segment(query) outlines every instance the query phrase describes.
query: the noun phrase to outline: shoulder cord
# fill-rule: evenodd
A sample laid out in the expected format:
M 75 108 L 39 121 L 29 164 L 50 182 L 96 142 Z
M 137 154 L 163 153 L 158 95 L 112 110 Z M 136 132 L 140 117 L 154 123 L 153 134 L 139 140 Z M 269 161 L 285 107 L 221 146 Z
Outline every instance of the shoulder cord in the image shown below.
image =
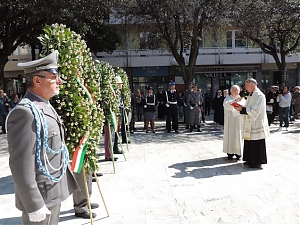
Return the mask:
M 66 143 L 63 143 L 60 149 L 56 150 L 56 151 L 50 148 L 48 144 L 48 128 L 47 124 L 46 119 L 42 110 L 38 110 L 36 104 L 33 102 L 31 100 L 29 104 L 33 114 L 36 124 L 36 134 L 37 140 L 36 153 L 36 157 L 37 163 L 43 174 L 50 178 L 51 181 L 55 182 L 59 182 L 65 174 L 67 167 L 69 159 L 68 149 L 67 148 L 65 144 Z M 50 151 L 49 152 L 56 155 L 62 152 L 63 159 L 62 164 L 58 167 L 60 168 L 54 168 L 49 161 L 46 151 Z M 49 172 L 47 165 L 49 165 L 53 170 L 57 171 L 61 169 L 63 166 L 63 169 L 62 174 L 58 177 L 57 178 L 52 176 Z M 44 132 L 43 139 L 43 144 L 45 147 L 44 156 L 45 166 L 43 166 L 41 159 L 42 142 L 41 137 L 41 128 L 42 128 Z
M 167 103 L 169 103 L 167 91 L 165 91 Z

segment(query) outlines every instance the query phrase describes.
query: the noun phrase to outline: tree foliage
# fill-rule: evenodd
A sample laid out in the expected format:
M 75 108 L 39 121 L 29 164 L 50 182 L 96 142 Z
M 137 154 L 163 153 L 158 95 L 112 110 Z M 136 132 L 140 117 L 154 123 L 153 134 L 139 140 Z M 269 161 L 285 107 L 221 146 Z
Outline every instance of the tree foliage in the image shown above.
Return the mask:
M 109 1 L 87 0 L 54 0 L 50 1 L 34 0 L 30 1 L 26 0 L 1 0 L 0 9 L 0 82 L 3 78 L 3 70 L 8 58 L 19 45 L 26 44 L 35 45 L 39 42 L 36 39 L 37 36 L 43 33 L 42 28 L 46 25 L 57 23 L 65 24 L 78 34 L 86 35 L 85 39 L 92 52 L 103 51 L 110 52 L 115 49 L 119 39 L 113 28 L 107 25 L 106 21 L 108 13 L 108 9 L 110 8 Z M 37 46 L 32 46 L 33 50 Z
M 300 49 L 300 1 L 292 0 L 250 0 L 246 1 L 238 0 L 234 0 L 232 7 L 232 13 L 228 14 L 229 22 L 241 30 L 245 36 L 259 45 L 263 52 L 272 56 L 273 56 L 278 68 L 282 75 L 282 85 L 285 85 L 286 61 L 286 56 L 299 51 Z
M 180 68 L 185 83 L 192 81 L 194 77 L 194 70 L 196 63 L 199 48 L 202 37 L 202 33 L 205 26 L 214 21 L 218 21 L 218 19 L 222 13 L 226 8 L 226 1 L 214 0 L 141 0 L 117 0 L 117 5 L 114 7 L 121 16 L 126 16 L 131 23 L 135 23 L 143 26 L 143 28 L 148 28 L 152 30 L 152 32 L 159 33 L 161 38 L 165 43 L 168 48 L 173 55 Z M 184 59 L 186 54 L 188 56 L 188 60 Z

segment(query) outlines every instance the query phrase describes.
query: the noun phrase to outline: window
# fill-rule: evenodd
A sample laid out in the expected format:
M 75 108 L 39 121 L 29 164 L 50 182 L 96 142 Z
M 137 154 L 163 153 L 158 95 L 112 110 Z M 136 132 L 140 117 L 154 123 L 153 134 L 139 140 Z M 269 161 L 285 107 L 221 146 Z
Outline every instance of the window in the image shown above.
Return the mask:
M 162 47 L 162 42 L 161 37 L 158 33 L 152 32 L 143 32 L 145 33 L 140 33 L 140 49 L 158 49 Z
M 231 30 L 226 32 L 227 47 L 230 48 L 237 48 L 246 47 L 248 46 L 248 42 L 246 38 L 244 37 L 240 31 L 235 30 Z

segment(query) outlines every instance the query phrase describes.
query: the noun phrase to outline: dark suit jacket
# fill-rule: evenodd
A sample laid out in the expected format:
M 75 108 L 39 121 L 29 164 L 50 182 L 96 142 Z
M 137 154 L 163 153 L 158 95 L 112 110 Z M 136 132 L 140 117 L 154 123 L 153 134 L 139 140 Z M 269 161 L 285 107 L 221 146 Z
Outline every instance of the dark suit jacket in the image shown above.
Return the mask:
M 28 104 L 21 102 L 12 110 L 7 119 L 7 134 L 9 155 L 9 164 L 13 178 L 15 187 L 16 207 L 20 210 L 27 213 L 33 212 L 39 209 L 44 205 L 48 207 L 58 204 L 64 200 L 79 188 L 76 182 L 68 167 L 66 173 L 60 181 L 56 183 L 52 181 L 42 172 L 37 164 L 36 155 L 36 123 L 32 112 Z M 31 92 L 27 91 L 23 99 L 28 99 L 32 101 L 37 101 L 40 109 L 44 111 L 48 127 L 48 145 L 54 150 L 58 150 L 62 145 L 64 138 L 63 126 L 60 120 L 57 116 L 56 112 L 50 108 L 49 103 Z M 58 168 L 61 164 L 62 153 L 56 155 L 45 151 L 45 147 L 42 145 L 41 157 L 43 165 L 45 165 L 43 154 L 46 153 L 51 164 L 54 168 Z M 48 166 L 49 171 L 54 177 L 58 177 L 62 173 L 62 169 L 55 171 Z

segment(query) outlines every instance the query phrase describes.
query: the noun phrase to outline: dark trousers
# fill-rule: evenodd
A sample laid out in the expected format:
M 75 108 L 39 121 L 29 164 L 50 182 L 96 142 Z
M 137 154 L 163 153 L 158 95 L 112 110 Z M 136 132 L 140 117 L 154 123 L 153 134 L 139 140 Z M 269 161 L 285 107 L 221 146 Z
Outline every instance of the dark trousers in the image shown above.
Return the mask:
M 159 104 L 158 107 L 158 118 L 160 119 L 164 119 L 165 117 L 166 112 L 166 108 L 165 104 Z
M 205 102 L 205 115 L 210 115 L 210 113 L 211 103 L 209 102 Z
M 73 197 L 74 209 L 75 213 L 82 213 L 89 210 L 88 207 L 88 201 L 86 195 L 84 179 L 84 174 L 83 176 L 84 170 L 82 169 L 80 173 L 73 173 L 74 176 L 81 190 L 80 191 L 76 191 L 73 193 Z M 89 195 L 91 196 L 92 192 L 92 173 L 90 172 L 86 177 Z
M 166 128 L 169 132 L 171 129 L 171 121 L 172 123 L 172 127 L 174 130 L 178 130 L 178 107 L 179 106 L 170 104 L 170 106 L 166 108 Z
M 135 126 L 135 111 L 134 113 L 135 109 L 133 107 L 131 113 L 132 113 L 130 123 L 130 131 L 132 132 L 134 130 Z
M 279 107 L 279 115 L 280 127 L 282 127 L 284 121 L 285 127 L 289 127 L 289 107 L 283 107 L 285 108 Z
M 275 113 L 273 112 L 271 113 L 267 113 L 268 122 L 269 126 L 272 124 L 275 118 Z
M 2 132 L 5 133 L 6 133 L 5 125 L 7 114 L 0 114 L 0 125 L 2 128 Z

